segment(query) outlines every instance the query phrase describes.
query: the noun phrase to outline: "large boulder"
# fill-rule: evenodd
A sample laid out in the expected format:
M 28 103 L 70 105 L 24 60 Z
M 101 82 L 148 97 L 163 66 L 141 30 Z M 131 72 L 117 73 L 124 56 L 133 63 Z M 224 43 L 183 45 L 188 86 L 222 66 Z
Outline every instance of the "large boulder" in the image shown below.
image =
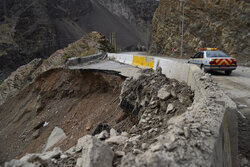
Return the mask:
M 64 141 L 62 140 L 66 139 L 66 135 L 62 129 L 57 127 L 55 127 L 51 133 L 48 139 L 44 150 L 46 151 L 50 149 L 54 146 L 61 141 Z
M 95 137 L 93 136 L 87 135 L 79 139 L 76 147 L 82 149 L 82 154 L 80 158 L 78 158 L 77 162 L 76 167 L 112 167 L 112 163 L 114 155 L 114 154 L 110 147 L 105 143 L 101 141 Z

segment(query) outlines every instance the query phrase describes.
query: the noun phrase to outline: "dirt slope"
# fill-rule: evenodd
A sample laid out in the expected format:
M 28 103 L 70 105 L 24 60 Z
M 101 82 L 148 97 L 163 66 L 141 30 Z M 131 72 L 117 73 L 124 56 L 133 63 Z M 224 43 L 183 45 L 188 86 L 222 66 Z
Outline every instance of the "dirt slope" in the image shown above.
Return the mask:
M 67 139 L 62 142 L 59 146 L 64 150 L 69 148 L 76 144 L 78 138 L 86 134 L 91 134 L 95 129 L 99 123 L 105 123 L 117 129 L 121 130 L 131 128 L 133 124 L 127 119 L 126 115 L 120 107 L 118 107 L 119 97 L 121 90 L 122 77 L 115 73 L 109 72 L 109 73 L 90 70 L 76 70 L 54 69 L 44 73 L 37 78 L 34 83 L 27 87 L 16 96 L 4 104 L 0 106 L 0 164 L 6 161 L 22 155 L 28 152 L 41 152 L 51 132 L 55 126 L 62 128 L 67 135 Z M 45 122 L 49 124 L 44 127 Z

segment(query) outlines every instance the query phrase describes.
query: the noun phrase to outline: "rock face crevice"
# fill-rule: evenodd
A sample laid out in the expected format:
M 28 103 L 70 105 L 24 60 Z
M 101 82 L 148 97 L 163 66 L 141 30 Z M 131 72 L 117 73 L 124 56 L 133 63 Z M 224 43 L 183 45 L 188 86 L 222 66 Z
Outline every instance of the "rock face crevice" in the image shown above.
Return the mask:
M 250 24 L 249 20 L 250 14 L 250 4 L 246 1 L 224 0 L 219 1 L 199 0 L 201 1 L 194 0 L 192 1 L 186 1 L 185 6 L 184 44 L 184 48 L 185 54 L 189 56 L 195 53 L 199 48 L 206 47 L 216 47 L 239 59 L 243 64 L 245 63 L 249 65 L 250 55 L 250 47 L 249 28 Z M 180 50 L 181 22 L 182 18 L 182 6 L 180 1 L 168 0 L 161 0 L 154 16 L 153 23 L 153 36 L 151 48 L 151 52 L 154 53 L 179 56 L 177 55 Z M 174 47 L 177 52 L 176 53 L 172 53 Z

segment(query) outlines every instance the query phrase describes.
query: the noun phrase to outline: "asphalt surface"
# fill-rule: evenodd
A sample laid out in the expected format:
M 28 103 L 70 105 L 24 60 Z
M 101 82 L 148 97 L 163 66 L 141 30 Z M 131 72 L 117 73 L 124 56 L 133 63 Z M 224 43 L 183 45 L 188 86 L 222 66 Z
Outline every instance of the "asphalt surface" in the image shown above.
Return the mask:
M 68 68 L 73 69 L 92 69 L 109 70 L 116 71 L 120 72 L 120 74 L 127 77 L 131 77 L 135 75 L 140 69 L 136 67 L 129 65 L 123 64 L 118 62 L 106 60 L 98 62 L 96 62 L 89 64 L 80 64 L 76 66 L 71 66 Z

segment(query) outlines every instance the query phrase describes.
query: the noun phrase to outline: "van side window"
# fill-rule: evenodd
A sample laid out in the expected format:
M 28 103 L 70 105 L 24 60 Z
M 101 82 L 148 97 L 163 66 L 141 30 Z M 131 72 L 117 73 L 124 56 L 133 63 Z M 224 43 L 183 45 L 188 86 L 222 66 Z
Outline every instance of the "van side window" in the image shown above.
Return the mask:
M 201 52 L 197 53 L 194 57 L 195 58 L 200 58 Z
M 202 51 L 201 54 L 200 53 L 199 58 L 204 58 L 204 53 Z

